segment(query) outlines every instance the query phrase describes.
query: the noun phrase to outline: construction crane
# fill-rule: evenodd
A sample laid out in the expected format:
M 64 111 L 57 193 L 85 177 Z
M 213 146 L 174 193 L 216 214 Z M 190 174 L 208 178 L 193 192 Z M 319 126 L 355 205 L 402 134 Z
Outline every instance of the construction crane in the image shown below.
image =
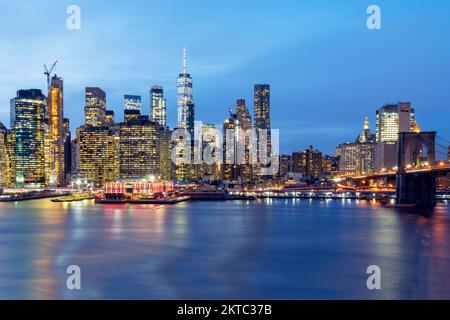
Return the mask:
M 55 67 L 55 65 L 56 65 L 58 61 L 56 60 L 51 67 L 49 71 L 46 65 L 44 65 L 44 73 L 47 77 L 47 84 L 49 89 L 50 87 L 50 76 Z

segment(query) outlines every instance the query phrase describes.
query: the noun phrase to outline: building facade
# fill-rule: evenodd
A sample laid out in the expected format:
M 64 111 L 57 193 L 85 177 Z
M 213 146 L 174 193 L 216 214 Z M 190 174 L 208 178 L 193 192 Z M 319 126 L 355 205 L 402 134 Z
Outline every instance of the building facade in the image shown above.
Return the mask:
M 391 169 L 396 166 L 396 157 L 398 134 L 401 132 L 409 132 L 413 131 L 415 122 L 415 111 L 409 102 L 400 102 L 396 104 L 386 105 L 377 110 L 376 115 L 376 143 L 377 143 L 375 155 L 375 171 L 380 171 L 384 169 Z
M 172 161 L 172 149 L 174 144 L 171 140 L 173 131 L 166 127 L 160 127 L 158 133 L 159 139 L 158 137 L 159 143 L 159 174 L 162 180 L 171 180 L 175 178 L 175 174 L 174 173 L 175 169 L 174 165 Z
M 109 127 L 105 126 L 86 126 L 78 128 L 77 132 L 80 148 L 79 155 L 80 173 L 88 182 L 97 186 L 103 186 L 105 182 L 114 181 L 119 175 L 119 140 L 117 136 L 113 134 Z
M 97 87 L 86 87 L 85 92 L 85 122 L 86 126 L 101 126 L 105 125 L 106 117 L 106 93 L 101 89 Z
M 141 96 L 135 95 L 124 95 L 124 110 L 136 110 L 140 112 L 141 112 L 142 107 Z
M 144 178 L 151 175 L 159 176 L 159 142 L 158 137 L 159 125 L 155 122 L 149 120 L 148 116 L 143 116 L 129 120 L 120 124 L 119 134 L 120 140 L 120 167 L 119 174 L 121 178 Z
M 63 80 L 55 74 L 51 79 L 48 95 L 47 112 L 48 125 L 49 153 L 48 157 L 49 161 L 49 182 L 51 186 L 61 186 L 65 185 L 65 177 L 66 173 L 65 160 L 65 152 L 67 131 L 65 127 L 64 120 L 63 86 Z
M 292 153 L 292 172 L 299 174 L 306 179 L 315 179 L 320 177 L 323 171 L 322 167 L 322 163 L 323 159 L 322 152 L 316 149 L 312 146 L 303 151 Z
M 271 134 L 270 102 L 270 85 L 266 84 L 256 84 L 254 87 L 254 128 L 256 129 L 257 141 L 257 156 L 258 164 L 256 167 L 257 174 L 261 174 L 261 170 L 262 166 L 266 166 L 265 164 L 261 164 L 261 159 L 271 157 L 272 153 Z M 264 133 L 264 137 L 262 136 Z M 264 162 L 268 162 L 267 160 Z
M 13 130 L 14 140 L 14 154 L 15 184 L 19 186 L 45 186 L 47 181 L 46 171 L 45 148 L 46 123 L 45 125 L 47 100 L 40 89 L 32 89 L 28 90 L 19 90 L 15 99 L 15 117 Z
M 195 105 L 193 99 L 193 80 L 191 76 L 187 71 L 186 54 L 186 48 L 183 51 L 183 70 L 179 75 L 177 79 L 177 127 L 181 129 L 185 129 L 189 131 L 189 132 L 193 140 L 194 132 L 195 110 Z
M 10 187 L 12 182 L 11 175 L 12 172 L 11 167 L 11 162 L 10 151 L 8 147 L 8 142 L 10 133 L 4 125 L 0 121 L 0 187 Z
M 161 127 L 165 128 L 167 125 L 167 112 L 166 99 L 164 99 L 164 90 L 162 86 L 153 86 L 150 91 L 150 110 L 151 120 L 157 122 Z
M 336 148 L 336 153 L 339 157 L 339 173 L 345 175 L 353 175 L 366 174 L 375 171 L 375 150 L 377 145 L 376 142 L 376 136 L 370 132 L 369 122 L 366 117 L 364 124 L 364 128 L 363 130 L 354 142 L 350 143 L 349 142 L 341 144 Z
M 253 180 L 253 175 L 251 161 L 250 156 L 251 158 L 252 141 L 251 137 L 252 123 L 252 119 L 249 111 L 246 105 L 245 99 L 238 99 L 236 102 L 236 116 L 237 116 L 239 132 L 238 133 L 239 141 L 243 141 L 244 147 L 244 163 L 241 164 L 240 169 L 240 175 L 241 179 L 245 182 L 249 182 Z

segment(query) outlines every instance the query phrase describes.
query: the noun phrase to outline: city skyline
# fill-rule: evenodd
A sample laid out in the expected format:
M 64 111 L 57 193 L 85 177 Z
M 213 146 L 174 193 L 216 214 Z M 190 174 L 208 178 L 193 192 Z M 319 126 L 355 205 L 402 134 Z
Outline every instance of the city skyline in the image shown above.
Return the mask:
M 166 21 L 159 26 L 161 35 L 157 35 L 152 25 L 143 24 L 141 14 L 127 16 L 122 20 L 116 19 L 124 8 L 118 4 L 79 4 L 82 11 L 82 26 L 80 30 L 66 30 L 65 25 L 65 3 L 52 7 L 49 12 L 60 18 L 40 25 L 39 31 L 47 38 L 57 38 L 59 45 L 51 49 L 43 48 L 35 34 L 32 42 L 28 41 L 30 36 L 20 31 L 32 29 L 37 19 L 19 19 L 23 25 L 6 17 L 0 23 L 4 29 L 16 30 L 14 39 L 5 34 L 9 49 L 2 54 L 7 62 L 0 78 L 0 121 L 8 126 L 9 102 L 18 89 L 39 88 L 46 91 L 42 65 L 58 59 L 57 74 L 63 78 L 65 89 L 65 116 L 71 120 L 72 131 L 83 122 L 84 87 L 93 86 L 102 88 L 107 94 L 108 109 L 113 109 L 118 117 L 122 116 L 123 94 L 141 95 L 145 115 L 149 104 L 148 92 L 153 85 L 163 85 L 168 110 L 167 115 L 168 125 L 174 128 L 176 120 L 176 77 L 181 68 L 180 53 L 185 45 L 189 54 L 189 69 L 193 75 L 197 119 L 218 124 L 223 121 L 222 117 L 238 97 L 252 101 L 254 83 L 270 83 L 272 90 L 272 128 L 280 128 L 281 152 L 287 153 L 304 148 L 311 144 L 329 154 L 343 141 L 352 139 L 355 131 L 359 130 L 360 119 L 368 115 L 373 131 L 375 122 L 375 110 L 385 104 L 408 100 L 417 111 L 422 128 L 436 130 L 446 137 L 450 136 L 445 117 L 438 116 L 447 110 L 450 100 L 444 89 L 450 73 L 447 58 L 450 51 L 448 43 L 440 40 L 450 27 L 444 16 L 449 4 L 439 4 L 431 8 L 420 8 L 417 1 L 409 2 L 407 11 L 402 5 L 379 1 L 383 14 L 383 30 L 371 31 L 365 27 L 367 5 L 354 2 L 342 4 L 322 4 L 287 3 L 270 17 L 271 4 L 257 10 L 255 19 L 243 19 L 239 28 L 233 25 L 233 21 L 248 16 L 254 6 L 232 2 L 223 10 L 204 8 L 197 1 L 185 9 L 197 22 L 189 22 L 185 34 L 175 35 L 169 32 L 175 28 Z M 11 9 L 20 17 L 39 16 L 39 4 L 13 4 Z M 171 4 L 160 3 L 150 14 L 177 15 L 180 9 Z M 202 31 L 201 25 L 219 14 L 224 20 L 224 26 L 212 25 L 210 32 Z M 24 41 L 35 52 L 31 55 L 19 50 Z M 105 49 L 118 41 L 125 46 L 112 52 Z M 404 47 L 408 54 L 394 54 L 393 45 Z M 408 32 L 408 25 L 413 23 L 418 32 L 413 35 Z M 300 22 L 298 29 L 289 27 L 294 20 Z M 111 35 L 108 26 L 117 31 L 118 35 Z M 263 26 L 266 22 L 271 24 L 273 31 Z M 79 47 L 97 49 L 80 51 Z M 199 19 L 211 12 L 212 17 Z M 99 7 L 103 17 L 98 21 Z M 420 9 L 420 17 L 413 16 Z M 147 4 L 139 3 L 145 9 Z

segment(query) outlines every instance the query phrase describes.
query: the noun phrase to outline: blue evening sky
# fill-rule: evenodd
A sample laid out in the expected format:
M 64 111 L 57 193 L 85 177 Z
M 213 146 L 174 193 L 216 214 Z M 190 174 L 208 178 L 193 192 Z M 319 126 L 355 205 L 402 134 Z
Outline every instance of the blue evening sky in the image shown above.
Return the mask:
M 369 116 L 373 130 L 376 109 L 387 102 L 410 101 L 416 109 L 419 123 L 423 130 L 433 130 L 450 140 L 449 112 L 450 102 L 450 1 L 399 1 L 363 0 L 327 1 L 323 0 L 235 1 L 189 0 L 105 1 L 10 1 L 0 0 L 0 121 L 9 126 L 9 101 L 18 89 L 45 88 L 43 65 L 58 59 L 56 73 L 64 78 L 65 102 L 65 116 L 70 118 L 72 131 L 83 122 L 84 86 L 99 86 L 106 91 L 108 108 L 115 110 L 117 118 L 122 120 L 123 94 L 142 94 L 145 114 L 149 109 L 149 87 L 156 84 L 164 86 L 168 105 L 169 125 L 174 126 L 176 118 L 175 89 L 177 76 L 181 69 L 181 56 L 183 45 L 188 49 L 188 70 L 194 78 L 194 97 L 196 105 L 196 119 L 211 123 L 222 123 L 237 98 L 246 98 L 248 106 L 253 114 L 253 84 L 268 83 L 272 86 L 272 127 L 280 129 L 281 151 L 290 152 L 303 149 L 311 144 L 327 153 L 332 153 L 336 144 L 354 139 L 362 128 L 364 116 Z M 382 12 L 382 30 L 369 31 L 366 26 L 366 8 L 372 4 L 380 5 Z M 81 7 L 81 30 L 67 30 L 66 25 L 66 9 L 72 3 Z

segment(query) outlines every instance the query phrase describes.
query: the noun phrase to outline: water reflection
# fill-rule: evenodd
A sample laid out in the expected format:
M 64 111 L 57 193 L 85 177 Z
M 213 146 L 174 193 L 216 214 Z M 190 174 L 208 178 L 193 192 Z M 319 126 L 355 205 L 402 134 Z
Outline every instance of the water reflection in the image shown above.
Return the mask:
M 32 298 L 43 299 L 66 298 L 160 298 L 164 299 L 239 298 L 308 298 L 331 299 L 357 298 L 392 299 L 450 298 L 450 248 L 449 207 L 444 203 L 436 208 L 430 216 L 411 212 L 397 211 L 372 201 L 358 200 L 263 199 L 255 201 L 207 202 L 181 203 L 175 206 L 159 205 L 95 205 L 92 200 L 67 204 L 41 200 L 13 203 L 0 203 L 0 278 L 0 298 Z M 382 272 L 382 291 L 373 292 L 366 289 L 366 268 L 370 265 L 380 265 Z M 65 288 L 67 266 L 73 264 L 80 266 L 82 271 L 82 291 L 70 291 Z

